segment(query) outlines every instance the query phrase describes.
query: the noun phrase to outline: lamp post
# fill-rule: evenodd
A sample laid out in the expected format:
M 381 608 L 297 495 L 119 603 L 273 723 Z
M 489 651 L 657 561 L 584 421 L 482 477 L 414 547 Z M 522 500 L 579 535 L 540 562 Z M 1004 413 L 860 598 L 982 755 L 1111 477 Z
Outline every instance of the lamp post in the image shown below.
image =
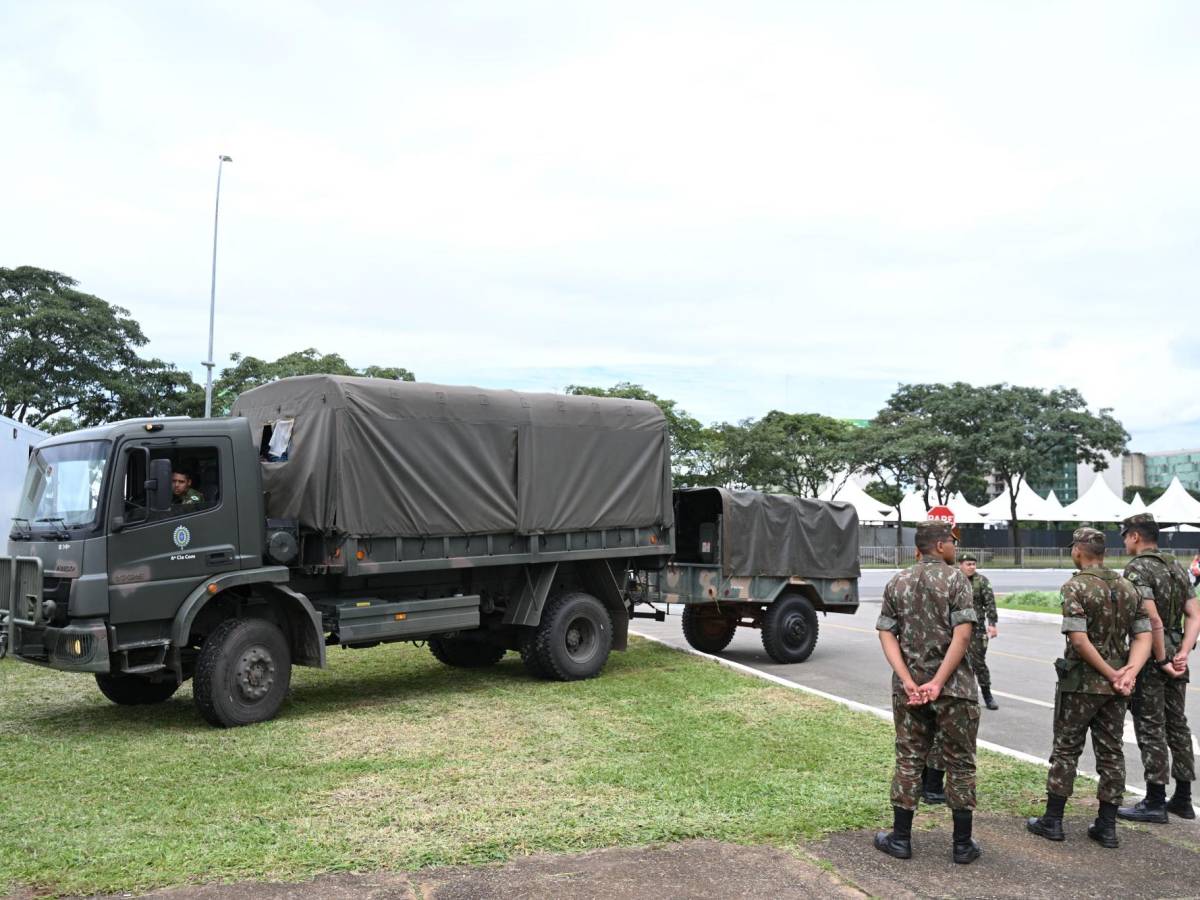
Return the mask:
M 215 307 L 215 283 L 220 190 L 222 167 L 225 162 L 233 162 L 230 156 L 220 154 L 219 158 L 214 219 L 214 229 L 211 284 L 210 289 L 210 314 L 208 348 L 207 360 L 202 363 L 207 369 L 207 374 L 205 394 L 205 418 L 211 417 L 212 399 L 213 351 Z

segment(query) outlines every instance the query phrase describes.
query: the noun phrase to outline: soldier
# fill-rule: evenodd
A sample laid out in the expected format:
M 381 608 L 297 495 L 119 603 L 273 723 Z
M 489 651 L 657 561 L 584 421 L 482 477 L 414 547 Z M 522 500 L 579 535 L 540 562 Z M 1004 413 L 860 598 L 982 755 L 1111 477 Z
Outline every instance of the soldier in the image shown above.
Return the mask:
M 1145 798 L 1133 806 L 1119 808 L 1118 816 L 1126 820 L 1166 824 L 1169 812 L 1186 819 L 1196 818 L 1191 799 L 1191 784 L 1195 776 L 1191 734 L 1186 717 L 1185 704 L 1188 678 L 1187 660 L 1200 630 L 1200 610 L 1194 589 L 1180 563 L 1157 548 L 1159 528 L 1152 514 L 1142 513 L 1124 519 L 1122 535 L 1126 550 L 1132 557 L 1123 574 L 1136 587 L 1143 600 L 1152 628 L 1152 663 L 1144 667 L 1138 677 L 1130 706 L 1144 769 L 1147 791 Z M 1165 792 L 1169 775 L 1175 779 L 1175 792 L 1168 803 Z
M 879 850 L 898 859 L 911 858 L 911 826 L 922 784 L 921 773 L 935 738 L 939 737 L 947 770 L 946 795 L 953 814 L 953 861 L 966 865 L 981 856 L 981 849 L 971 836 L 975 800 L 975 756 L 979 714 L 975 681 L 965 658 L 975 617 L 969 582 L 954 566 L 956 539 L 949 524 L 930 520 L 917 525 L 916 544 L 919 558 L 915 566 L 894 576 L 885 589 L 881 612 L 876 625 L 884 653 L 894 672 L 892 705 L 896 734 L 896 761 L 891 791 L 894 818 L 893 831 L 877 833 L 873 842 Z
M 977 618 L 969 647 L 968 657 L 978 682 L 982 699 L 988 710 L 998 710 L 998 705 L 992 697 L 990 676 L 985 657 L 989 639 L 998 637 L 998 618 L 994 593 L 989 580 L 976 570 L 978 558 L 973 554 L 964 554 L 960 559 L 960 569 L 972 585 L 973 603 Z
M 1127 698 L 1131 694 L 1138 673 L 1148 658 L 1151 649 L 1150 622 L 1136 588 L 1116 572 L 1104 566 L 1105 542 L 1102 532 L 1086 527 L 1077 529 L 1072 535 L 1072 558 L 1079 569 L 1061 589 L 1063 612 L 1062 630 L 1067 636 L 1066 653 L 1055 664 L 1058 674 L 1054 720 L 1054 741 L 1047 784 L 1048 798 L 1044 815 L 1026 820 L 1028 831 L 1053 841 L 1065 840 L 1062 822 L 1065 805 L 1073 790 L 1078 760 L 1090 729 L 1099 780 L 1100 815 L 1088 829 L 1088 836 L 1107 848 L 1117 848 L 1116 816 L 1126 783 L 1122 745 Z
M 182 510 L 188 510 L 203 503 L 203 498 L 201 494 L 192 488 L 192 479 L 190 475 L 179 470 L 173 470 L 171 480 L 173 496 L 172 501 L 173 506 L 178 507 Z

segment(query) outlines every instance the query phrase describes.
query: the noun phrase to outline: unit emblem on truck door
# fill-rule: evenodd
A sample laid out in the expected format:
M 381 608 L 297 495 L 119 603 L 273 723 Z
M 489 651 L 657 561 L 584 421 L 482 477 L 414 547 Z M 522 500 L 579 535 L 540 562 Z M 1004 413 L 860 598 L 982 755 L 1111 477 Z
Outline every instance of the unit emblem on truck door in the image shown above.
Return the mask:
M 173 540 L 176 546 L 181 550 L 185 549 L 189 545 L 191 538 L 189 529 L 186 526 L 180 525 L 173 530 Z

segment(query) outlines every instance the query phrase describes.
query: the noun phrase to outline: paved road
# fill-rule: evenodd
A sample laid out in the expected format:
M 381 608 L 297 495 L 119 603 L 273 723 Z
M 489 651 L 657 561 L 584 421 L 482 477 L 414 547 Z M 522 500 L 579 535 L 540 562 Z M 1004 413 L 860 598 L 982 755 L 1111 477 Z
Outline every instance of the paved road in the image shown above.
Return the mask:
M 741 628 L 722 656 L 791 681 L 884 710 L 890 710 L 890 671 L 880 649 L 874 628 L 883 588 L 892 572 L 873 570 L 865 573 L 860 584 L 862 604 L 856 615 L 829 615 L 820 617 L 820 638 L 815 652 L 805 664 L 777 665 L 762 650 L 759 631 Z M 989 646 L 988 660 L 999 711 L 983 710 L 980 738 L 1047 760 L 1051 749 L 1055 676 L 1052 661 L 1063 652 L 1063 639 L 1055 622 L 1015 620 L 1001 609 L 999 637 Z M 1000 594 L 1015 590 L 1057 589 L 1071 572 L 1060 570 L 993 570 L 986 572 Z M 685 646 L 678 615 L 682 607 L 673 606 L 666 622 L 635 620 L 634 629 L 680 647 Z M 1129 786 L 1144 790 L 1140 760 L 1134 740 L 1131 721 L 1127 721 L 1125 748 Z M 1188 716 L 1194 734 L 1200 730 L 1200 684 L 1191 684 L 1188 691 Z M 1094 758 L 1089 747 L 1080 761 L 1081 769 L 1094 773 Z

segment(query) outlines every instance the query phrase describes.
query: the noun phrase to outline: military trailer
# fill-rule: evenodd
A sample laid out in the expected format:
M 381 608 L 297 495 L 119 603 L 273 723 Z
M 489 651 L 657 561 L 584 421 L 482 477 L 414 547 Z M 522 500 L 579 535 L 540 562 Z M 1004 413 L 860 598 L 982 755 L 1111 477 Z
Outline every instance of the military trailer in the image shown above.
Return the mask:
M 323 667 L 328 645 L 357 649 L 395 641 L 424 641 L 441 663 L 470 668 L 493 665 L 512 649 L 539 678 L 570 680 L 597 676 L 612 649 L 625 649 L 631 608 L 629 573 L 661 568 L 675 549 L 668 433 L 662 412 L 651 403 L 325 376 L 289 378 L 248 391 L 236 401 L 231 418 L 130 420 L 47 439 L 32 454 L 6 557 L 0 559 L 0 606 L 7 608 L 7 649 L 21 661 L 94 675 L 101 691 L 118 705 L 162 702 L 191 677 L 196 706 L 217 727 L 259 722 L 274 717 L 288 691 L 292 664 Z
M 661 572 L 647 573 L 645 597 L 663 602 L 685 604 L 682 619 L 684 637 L 694 649 L 717 654 L 728 646 L 739 626 L 760 628 L 763 647 L 773 661 L 783 664 L 804 662 L 812 653 L 818 640 L 818 613 L 853 613 L 857 611 L 859 566 L 857 513 L 849 504 L 718 488 L 701 488 L 675 491 L 676 553 Z

